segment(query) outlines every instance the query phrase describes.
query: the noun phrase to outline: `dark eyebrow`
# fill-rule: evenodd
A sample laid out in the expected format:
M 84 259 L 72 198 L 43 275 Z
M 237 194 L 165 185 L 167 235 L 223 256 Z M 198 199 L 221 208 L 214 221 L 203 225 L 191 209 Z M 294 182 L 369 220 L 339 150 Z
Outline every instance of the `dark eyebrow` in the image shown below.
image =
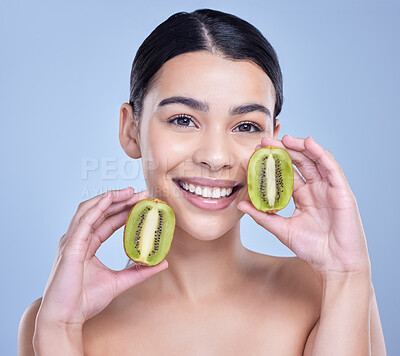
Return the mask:
M 176 96 L 164 99 L 158 104 L 158 108 L 166 105 L 178 103 L 178 104 L 182 104 L 191 108 L 198 111 L 208 112 L 209 111 L 209 107 L 207 103 L 199 101 L 195 99 L 187 97 L 177 96 Z
M 270 110 L 266 107 L 262 105 L 253 103 L 252 104 L 240 105 L 242 106 L 235 107 L 230 110 L 230 114 L 233 115 L 239 115 L 244 114 L 255 111 L 259 111 L 266 114 L 267 115 L 271 118 L 272 116 Z
M 181 104 L 189 107 L 195 110 L 205 112 L 209 112 L 209 106 L 207 102 L 203 102 L 189 97 L 175 96 L 164 99 L 158 104 L 157 108 L 171 104 Z M 231 108 L 229 112 L 231 116 L 236 115 L 240 115 L 255 111 L 259 111 L 267 115 L 272 118 L 270 110 L 266 107 L 262 105 L 254 103 L 250 103 L 252 104 L 247 104 L 238 106 L 233 108 Z

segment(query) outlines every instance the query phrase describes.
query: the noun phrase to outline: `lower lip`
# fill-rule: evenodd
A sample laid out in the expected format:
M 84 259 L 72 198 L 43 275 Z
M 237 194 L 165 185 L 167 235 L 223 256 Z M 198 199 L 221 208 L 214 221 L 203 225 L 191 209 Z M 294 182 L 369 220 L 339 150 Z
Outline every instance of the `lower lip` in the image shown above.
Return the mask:
M 240 189 L 237 190 L 232 194 L 229 197 L 212 199 L 214 198 L 207 198 L 189 193 L 182 188 L 180 186 L 178 182 L 175 182 L 185 198 L 193 205 L 197 207 L 202 209 L 213 210 L 219 210 L 224 209 L 231 205 L 231 204 L 235 199 Z

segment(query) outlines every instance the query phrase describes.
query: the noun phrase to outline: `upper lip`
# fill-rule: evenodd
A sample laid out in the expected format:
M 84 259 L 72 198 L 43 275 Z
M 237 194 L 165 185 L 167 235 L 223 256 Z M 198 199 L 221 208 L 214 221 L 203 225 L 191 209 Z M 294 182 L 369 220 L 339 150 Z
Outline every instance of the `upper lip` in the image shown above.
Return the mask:
M 181 181 L 188 184 L 191 184 L 199 186 L 210 187 L 215 188 L 213 187 L 226 188 L 232 188 L 238 186 L 242 187 L 241 183 L 237 181 L 221 179 L 213 179 L 201 177 L 179 177 L 174 179 L 174 180 L 179 181 Z

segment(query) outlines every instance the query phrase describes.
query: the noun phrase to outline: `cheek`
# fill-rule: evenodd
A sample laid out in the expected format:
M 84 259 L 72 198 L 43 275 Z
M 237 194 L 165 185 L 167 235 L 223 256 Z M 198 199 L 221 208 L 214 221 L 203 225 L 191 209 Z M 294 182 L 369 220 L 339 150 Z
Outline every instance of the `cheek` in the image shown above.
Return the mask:
M 170 131 L 161 123 L 155 123 L 149 127 L 149 132 L 146 149 L 142 156 L 147 164 L 143 163 L 143 170 L 150 176 L 158 176 L 163 178 L 173 169 L 178 168 L 185 160 L 189 160 L 193 151 L 191 143 L 190 135 L 181 134 Z M 174 176 L 178 174 L 174 170 Z
M 253 139 L 252 139 L 250 143 L 249 140 L 243 140 L 240 142 L 237 141 L 238 145 L 238 148 L 236 152 L 236 156 L 238 160 L 237 163 L 237 169 L 239 169 L 244 172 L 247 173 L 247 169 L 248 163 L 252 154 L 255 152 L 256 148 L 257 145 L 261 143 L 261 138 L 264 136 L 259 135 L 259 136 Z

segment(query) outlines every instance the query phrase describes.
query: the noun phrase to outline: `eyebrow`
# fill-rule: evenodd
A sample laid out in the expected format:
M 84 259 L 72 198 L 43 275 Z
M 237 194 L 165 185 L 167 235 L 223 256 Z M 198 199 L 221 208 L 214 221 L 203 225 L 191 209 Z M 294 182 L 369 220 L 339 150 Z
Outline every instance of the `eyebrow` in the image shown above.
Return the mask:
M 205 112 L 209 112 L 209 106 L 207 102 L 200 101 L 193 98 L 180 96 L 174 96 L 161 100 L 157 107 L 158 108 L 168 105 L 173 104 L 181 104 L 189 107 L 195 110 Z M 246 104 L 231 108 L 229 112 L 231 116 L 245 114 L 251 112 L 258 111 L 263 113 L 272 118 L 270 110 L 266 107 L 262 105 L 255 103 L 249 103 L 251 104 Z

